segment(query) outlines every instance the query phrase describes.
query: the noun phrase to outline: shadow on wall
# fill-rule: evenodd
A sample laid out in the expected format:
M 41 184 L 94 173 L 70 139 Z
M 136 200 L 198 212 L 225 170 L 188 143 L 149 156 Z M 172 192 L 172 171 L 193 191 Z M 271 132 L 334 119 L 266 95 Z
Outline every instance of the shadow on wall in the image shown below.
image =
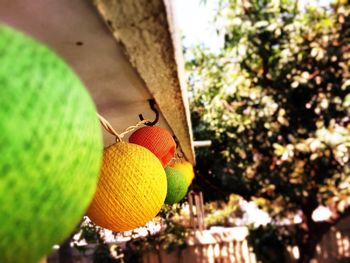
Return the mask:
M 315 258 L 311 263 L 350 263 L 350 217 L 347 217 L 339 222 L 336 226 L 332 227 L 330 231 L 323 237 L 321 241 L 318 245 L 316 249 L 316 253 Z M 291 263 L 296 263 L 298 255 L 298 250 L 295 246 L 294 248 L 288 248 L 291 257 L 290 260 Z
M 341 263 L 350 262 L 350 217 L 349 217 L 339 222 L 339 223 L 334 227 L 325 235 L 320 243 L 317 247 L 317 263 Z

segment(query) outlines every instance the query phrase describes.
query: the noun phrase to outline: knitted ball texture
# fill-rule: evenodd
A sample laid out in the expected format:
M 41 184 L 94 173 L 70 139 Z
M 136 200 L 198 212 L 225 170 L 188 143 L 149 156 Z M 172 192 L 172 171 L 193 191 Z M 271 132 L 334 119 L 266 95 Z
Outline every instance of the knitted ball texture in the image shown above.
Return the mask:
M 180 170 L 175 170 L 177 169 L 167 166 L 165 170 L 167 177 L 167 187 L 168 185 L 167 195 L 165 201 L 166 204 L 173 204 L 177 203 L 183 199 L 186 195 L 188 188 L 187 180 L 186 179 L 184 175 Z
M 0 262 L 7 263 L 36 262 L 46 254 L 50 252 L 53 245 L 62 242 L 78 224 L 91 200 L 95 191 L 102 155 L 102 138 L 94 104 L 81 82 L 72 71 L 60 58 L 47 48 L 28 37 L 4 25 L 0 25 L 0 165 Z
M 192 164 L 190 162 L 182 160 L 183 161 L 178 161 L 171 165 L 171 167 L 179 171 L 181 171 L 184 176 L 185 176 L 188 186 L 192 183 L 192 179 L 193 180 L 195 175 L 194 172 Z
M 167 188 L 166 176 L 161 163 L 150 151 L 145 148 L 135 144 L 121 142 L 112 145 L 105 149 L 103 158 L 103 162 L 100 176 L 96 192 L 87 214 L 93 222 L 102 227 L 115 231 L 127 231 L 142 226 L 157 215 L 161 208 L 166 196 Z
M 137 144 L 142 146 L 146 148 L 155 154 L 159 158 L 164 168 L 173 157 L 175 153 L 176 149 L 176 144 L 171 134 L 165 129 L 158 126 L 147 126 L 141 128 L 137 130 L 130 136 L 129 141 L 131 143 Z

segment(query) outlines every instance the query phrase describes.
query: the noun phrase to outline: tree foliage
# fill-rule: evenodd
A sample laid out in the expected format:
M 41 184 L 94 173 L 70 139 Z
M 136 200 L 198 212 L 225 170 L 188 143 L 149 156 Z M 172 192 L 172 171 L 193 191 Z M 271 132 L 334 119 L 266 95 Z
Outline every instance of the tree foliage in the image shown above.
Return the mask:
M 210 148 L 197 150 L 197 169 L 201 179 L 196 181 L 197 187 L 220 189 L 220 193 L 206 192 L 206 198 L 218 198 L 220 194 L 237 193 L 247 199 L 256 201 L 277 223 L 288 218 L 291 223 L 298 214 L 303 222 L 297 225 L 292 240 L 301 250 L 301 262 L 307 262 L 314 252 L 315 244 L 329 227 L 348 213 L 350 198 L 349 154 L 350 144 L 350 8 L 345 1 L 334 2 L 330 7 L 300 6 L 298 1 L 282 0 L 228 0 L 221 1 L 218 17 L 224 17 L 224 27 L 225 45 L 220 52 L 215 53 L 200 47 L 189 49 L 186 55 L 192 59 L 187 60 L 188 83 L 190 88 L 192 117 L 195 139 L 210 139 L 214 142 Z M 312 213 L 320 204 L 330 208 L 334 215 L 329 222 L 317 223 L 312 218 Z

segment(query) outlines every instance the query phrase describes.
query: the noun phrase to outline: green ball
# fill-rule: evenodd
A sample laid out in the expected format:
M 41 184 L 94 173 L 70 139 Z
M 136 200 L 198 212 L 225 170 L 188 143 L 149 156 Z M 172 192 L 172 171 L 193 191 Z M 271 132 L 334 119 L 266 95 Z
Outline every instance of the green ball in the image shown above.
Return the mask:
M 36 262 L 50 251 L 53 245 L 62 242 L 74 229 L 84 214 L 95 191 L 102 155 L 102 136 L 94 104 L 82 83 L 70 68 L 56 55 L 46 47 L 19 32 L 0 24 L 0 169 L 0 262 L 7 263 Z
M 167 195 L 165 201 L 166 204 L 173 204 L 177 203 L 183 199 L 186 195 L 188 188 L 188 184 L 186 178 L 180 170 L 177 170 L 169 166 L 164 169 L 166 170 L 165 171 L 167 176 Z

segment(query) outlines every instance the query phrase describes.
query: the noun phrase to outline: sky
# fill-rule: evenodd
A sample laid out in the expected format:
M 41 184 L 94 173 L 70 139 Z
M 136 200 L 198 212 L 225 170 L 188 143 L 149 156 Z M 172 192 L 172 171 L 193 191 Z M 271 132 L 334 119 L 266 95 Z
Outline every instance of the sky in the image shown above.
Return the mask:
M 194 45 L 201 44 L 213 51 L 219 50 L 224 44 L 222 36 L 218 36 L 216 32 L 216 28 L 213 22 L 213 18 L 218 5 L 219 0 L 205 0 L 205 4 L 203 0 L 173 0 L 173 3 L 175 10 L 178 27 L 182 36 L 184 35 L 183 44 L 186 48 Z M 305 5 L 311 5 L 328 6 L 332 0 L 305 0 L 298 2 Z
M 218 0 L 208 0 L 204 4 L 202 0 L 174 0 L 173 3 L 175 8 L 175 12 L 177 17 L 177 22 L 181 35 L 184 36 L 184 41 L 183 43 L 185 47 L 192 46 L 198 44 L 202 44 L 207 47 L 213 50 L 217 50 L 223 46 L 223 38 L 217 35 L 215 30 L 215 26 L 212 20 L 215 14 L 215 11 L 218 5 Z

